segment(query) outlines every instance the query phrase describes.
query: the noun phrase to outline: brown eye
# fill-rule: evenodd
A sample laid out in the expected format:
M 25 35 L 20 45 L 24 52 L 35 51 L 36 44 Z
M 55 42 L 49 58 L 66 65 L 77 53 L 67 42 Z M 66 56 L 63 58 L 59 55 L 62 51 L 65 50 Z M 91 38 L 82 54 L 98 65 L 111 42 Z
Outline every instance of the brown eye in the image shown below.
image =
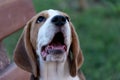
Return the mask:
M 44 22 L 46 19 L 44 16 L 39 16 L 36 21 L 36 23 Z

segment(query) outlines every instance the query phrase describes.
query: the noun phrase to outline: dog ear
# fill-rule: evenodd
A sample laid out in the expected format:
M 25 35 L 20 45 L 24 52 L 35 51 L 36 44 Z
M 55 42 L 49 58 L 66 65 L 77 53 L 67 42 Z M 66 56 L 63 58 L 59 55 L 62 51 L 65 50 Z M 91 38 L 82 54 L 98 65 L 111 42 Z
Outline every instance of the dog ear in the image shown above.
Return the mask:
M 70 48 L 70 52 L 69 59 L 70 63 L 69 61 L 70 67 L 70 72 L 71 76 L 74 76 L 72 77 L 76 76 L 77 73 L 79 68 L 80 68 L 82 64 L 84 59 L 82 53 L 81 49 L 80 49 L 78 37 L 73 25 L 71 24 L 73 23 L 70 23 L 71 27 L 71 31 L 72 35 L 71 33 L 72 37 L 72 40 Z
M 16 48 L 14 52 L 14 60 L 17 65 L 21 68 L 29 72 L 31 72 L 36 78 L 38 75 L 38 71 L 40 70 L 37 70 L 38 68 L 37 60 L 35 52 L 32 45 L 30 41 L 30 35 L 31 21 L 29 21 L 26 25 L 22 34 L 17 44 Z

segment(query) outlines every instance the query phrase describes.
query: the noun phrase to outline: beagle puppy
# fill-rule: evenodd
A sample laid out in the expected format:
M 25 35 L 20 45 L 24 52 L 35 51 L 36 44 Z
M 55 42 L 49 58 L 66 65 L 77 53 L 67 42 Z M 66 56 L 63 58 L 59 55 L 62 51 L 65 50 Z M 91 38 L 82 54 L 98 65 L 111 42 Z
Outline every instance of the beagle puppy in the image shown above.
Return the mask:
M 79 42 L 78 37 L 74 28 L 74 27 L 71 22 L 69 16 L 65 13 L 55 10 L 49 9 L 51 10 L 46 10 L 39 13 L 30 20 L 28 22 L 25 26 L 24 30 L 19 40 L 14 53 L 14 60 L 17 65 L 21 68 L 31 73 L 32 74 L 31 79 L 32 80 L 86 80 L 81 72 L 79 73 L 78 71 L 80 68 L 83 62 L 83 55 L 79 45 Z

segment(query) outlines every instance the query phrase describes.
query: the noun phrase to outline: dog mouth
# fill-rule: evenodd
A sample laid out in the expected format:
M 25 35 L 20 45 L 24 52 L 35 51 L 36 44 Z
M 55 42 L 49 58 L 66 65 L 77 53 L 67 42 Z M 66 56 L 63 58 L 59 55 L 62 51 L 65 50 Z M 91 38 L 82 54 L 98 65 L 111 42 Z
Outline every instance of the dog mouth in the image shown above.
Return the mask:
M 64 40 L 65 40 L 65 38 L 62 32 L 57 32 L 59 33 L 56 33 L 51 42 L 48 44 L 42 47 L 42 51 L 41 49 L 42 53 L 41 54 L 44 59 L 46 58 L 46 56 L 50 54 L 51 55 L 58 55 L 62 54 L 67 51 L 67 47 Z

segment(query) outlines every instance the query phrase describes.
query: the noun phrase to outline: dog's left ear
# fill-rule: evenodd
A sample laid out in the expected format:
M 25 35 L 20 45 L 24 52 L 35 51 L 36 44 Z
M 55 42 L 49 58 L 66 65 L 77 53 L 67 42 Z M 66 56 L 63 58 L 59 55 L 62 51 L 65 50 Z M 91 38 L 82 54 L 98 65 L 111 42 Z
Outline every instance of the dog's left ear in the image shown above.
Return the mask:
M 29 72 L 31 72 L 36 78 L 39 74 L 38 73 L 39 70 L 37 70 L 38 68 L 37 57 L 34 49 L 31 43 L 30 38 L 30 33 L 32 21 L 29 21 L 25 26 L 24 30 L 18 42 L 14 52 L 14 60 L 17 65 L 21 68 Z
M 81 49 L 80 49 L 78 37 L 76 32 L 72 23 L 70 23 L 71 31 L 72 35 L 71 33 L 72 39 L 71 45 L 70 48 L 70 52 L 69 59 L 70 63 L 69 61 L 70 67 L 70 72 L 71 76 L 75 77 L 77 73 L 79 68 L 80 68 L 82 64 L 84 59 L 82 53 Z

